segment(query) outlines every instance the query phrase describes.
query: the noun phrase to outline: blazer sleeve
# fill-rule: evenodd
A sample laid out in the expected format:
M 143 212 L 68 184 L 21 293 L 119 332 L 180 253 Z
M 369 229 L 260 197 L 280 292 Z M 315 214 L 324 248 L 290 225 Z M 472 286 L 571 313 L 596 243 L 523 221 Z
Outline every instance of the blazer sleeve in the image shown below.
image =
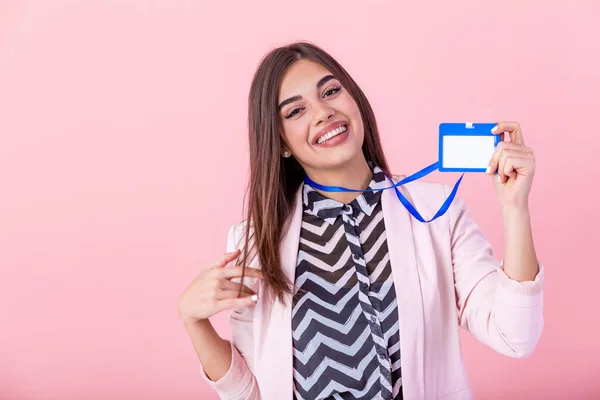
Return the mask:
M 217 381 L 211 381 L 203 370 L 202 375 L 207 382 L 217 393 L 220 399 L 225 400 L 261 400 L 261 397 L 255 376 L 252 372 L 254 348 L 253 327 L 254 306 L 237 308 L 232 310 L 229 316 L 229 321 L 231 326 L 232 336 L 230 343 L 232 355 L 232 362 L 230 368 L 224 376 Z M 236 224 L 229 229 L 227 244 L 227 252 L 233 252 L 238 246 L 239 240 L 236 240 Z M 245 277 L 244 283 L 252 279 Z
M 509 278 L 504 272 L 502 263 L 493 256 L 493 248 L 478 225 L 474 222 L 467 207 L 462 199 L 456 197 L 449 210 L 451 237 L 451 250 L 459 324 L 480 341 L 500 353 L 511 357 L 522 358 L 529 356 L 537 345 L 544 326 L 543 305 L 544 266 L 540 264 L 538 273 L 533 281 L 520 282 Z M 450 190 L 446 186 L 446 196 Z

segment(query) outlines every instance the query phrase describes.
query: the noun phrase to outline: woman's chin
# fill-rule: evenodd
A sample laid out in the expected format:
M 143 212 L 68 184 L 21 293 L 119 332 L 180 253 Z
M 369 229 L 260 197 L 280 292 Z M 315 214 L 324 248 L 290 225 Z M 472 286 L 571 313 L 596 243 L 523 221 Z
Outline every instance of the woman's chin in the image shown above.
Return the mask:
M 343 152 L 341 148 L 340 151 L 335 152 L 331 152 L 331 154 L 319 164 L 322 164 L 324 168 L 328 168 L 335 169 L 345 167 L 351 167 L 358 166 L 365 162 L 364 153 L 363 155 L 362 149 L 354 150 L 345 149 Z

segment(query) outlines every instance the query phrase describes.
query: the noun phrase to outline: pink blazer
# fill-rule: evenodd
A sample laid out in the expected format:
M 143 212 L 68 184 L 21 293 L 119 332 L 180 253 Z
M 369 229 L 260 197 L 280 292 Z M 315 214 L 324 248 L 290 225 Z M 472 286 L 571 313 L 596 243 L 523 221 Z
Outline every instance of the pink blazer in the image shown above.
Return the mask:
M 472 392 L 461 354 L 459 340 L 459 327 L 466 329 L 480 341 L 506 356 L 520 358 L 528 356 L 534 349 L 543 330 L 543 265 L 534 281 L 518 282 L 510 279 L 503 271 L 501 262 L 494 257 L 491 245 L 471 217 L 463 200 L 457 197 L 446 214 L 430 223 L 422 223 L 414 219 L 398 200 L 393 190 L 385 190 L 381 196 L 398 306 L 404 398 L 410 400 L 450 399 L 454 400 L 473 399 Z M 233 310 L 230 316 L 232 332 L 232 365 L 224 377 L 214 383 L 202 372 L 203 377 L 222 399 L 293 400 L 292 336 L 291 327 L 291 298 L 285 305 L 278 301 L 269 305 L 261 296 L 261 281 L 246 278 L 247 285 L 258 291 L 259 299 L 255 306 Z M 404 186 L 402 191 L 425 218 L 435 214 L 449 193 L 449 186 L 425 182 L 413 182 Z M 302 219 L 302 201 L 300 188 L 291 222 L 281 244 L 282 268 L 293 283 Z M 231 227 L 228 238 L 227 251 L 233 251 L 242 243 L 244 222 Z M 255 260 L 250 266 L 261 268 Z

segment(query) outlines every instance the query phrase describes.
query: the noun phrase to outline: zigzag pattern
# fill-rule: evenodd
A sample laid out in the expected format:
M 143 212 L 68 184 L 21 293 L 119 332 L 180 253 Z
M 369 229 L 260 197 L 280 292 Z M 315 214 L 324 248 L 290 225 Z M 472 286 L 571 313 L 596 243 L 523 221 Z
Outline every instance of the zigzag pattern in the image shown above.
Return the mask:
M 383 215 L 379 201 L 381 192 L 365 192 L 350 203 L 350 207 L 322 195 L 306 184 L 303 192 L 304 210 L 296 271 L 292 313 L 292 328 L 295 399 L 386 399 L 402 399 L 402 389 L 398 310 L 387 245 Z M 375 167 L 371 189 L 386 186 L 385 175 Z

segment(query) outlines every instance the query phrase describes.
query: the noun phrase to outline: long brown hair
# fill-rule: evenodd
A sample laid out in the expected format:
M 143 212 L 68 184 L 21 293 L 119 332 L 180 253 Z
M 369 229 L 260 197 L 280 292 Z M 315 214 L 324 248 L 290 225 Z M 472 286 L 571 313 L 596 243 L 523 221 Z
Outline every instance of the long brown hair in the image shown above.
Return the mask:
M 295 62 L 302 59 L 308 60 L 321 64 L 335 76 L 356 102 L 360 110 L 364 127 L 364 142 L 362 148 L 366 160 L 372 162 L 389 174 L 389 168 L 383 152 L 374 114 L 369 102 L 357 84 L 340 64 L 324 50 L 308 42 L 296 42 L 273 50 L 264 57 L 256 70 L 250 89 L 248 108 L 250 163 L 250 176 L 246 194 L 247 202 L 247 216 L 245 230 L 245 242 L 241 265 L 245 265 L 249 259 L 257 256 L 264 278 L 266 294 L 270 299 L 276 298 L 285 303 L 285 295 L 292 292 L 292 285 L 282 271 L 280 253 L 280 243 L 295 206 L 296 193 L 302 183 L 305 173 L 300 164 L 292 157 L 282 158 L 282 127 L 278 107 L 278 90 L 285 72 Z

